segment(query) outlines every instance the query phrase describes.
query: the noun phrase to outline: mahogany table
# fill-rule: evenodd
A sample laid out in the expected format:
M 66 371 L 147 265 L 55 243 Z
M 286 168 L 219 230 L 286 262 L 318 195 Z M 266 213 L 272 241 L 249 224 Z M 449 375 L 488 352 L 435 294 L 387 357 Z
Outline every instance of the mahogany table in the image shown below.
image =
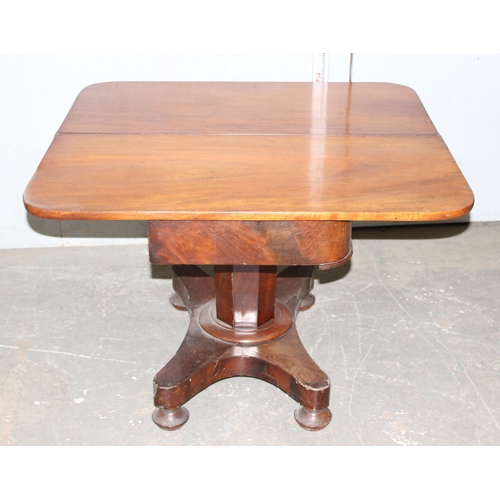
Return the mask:
M 85 88 L 75 101 L 24 193 L 25 208 L 35 216 L 55 219 L 148 220 L 150 263 L 173 265 L 173 306 L 190 314 L 189 330 L 177 353 L 155 377 L 153 421 L 163 429 L 174 430 L 182 426 L 190 416 L 183 405 L 197 393 L 218 380 L 234 376 L 253 376 L 279 387 L 300 404 L 294 416 L 303 429 L 320 430 L 332 420 L 329 405 L 330 381 L 310 357 L 299 340 L 295 324 L 297 314 L 313 305 L 313 270 L 339 266 L 351 259 L 351 221 L 427 221 L 446 220 L 465 215 L 473 206 L 472 192 L 414 91 L 405 86 L 373 83 L 199 83 L 123 82 L 98 84 Z M 204 272 L 199 266 L 212 265 L 213 272 Z

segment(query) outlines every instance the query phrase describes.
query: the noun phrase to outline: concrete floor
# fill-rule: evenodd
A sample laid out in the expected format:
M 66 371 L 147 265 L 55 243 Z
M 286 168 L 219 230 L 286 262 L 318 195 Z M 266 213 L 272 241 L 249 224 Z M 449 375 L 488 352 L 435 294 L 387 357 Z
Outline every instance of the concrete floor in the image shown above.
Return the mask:
M 151 267 L 145 245 L 14 250 L 0 250 L 0 445 L 475 445 L 500 445 L 500 223 L 462 224 L 355 229 L 353 236 L 354 254 L 350 263 L 340 268 L 316 273 L 316 306 L 298 316 L 298 329 L 305 347 L 330 378 L 332 422 L 325 430 L 314 433 L 303 431 L 292 418 L 297 404 L 281 391 L 264 382 L 248 378 L 233 378 L 216 383 L 187 403 L 191 418 L 183 428 L 174 432 L 161 431 L 152 421 L 152 378 L 177 350 L 187 328 L 187 315 L 172 308 L 167 301 L 171 291 L 170 267 Z

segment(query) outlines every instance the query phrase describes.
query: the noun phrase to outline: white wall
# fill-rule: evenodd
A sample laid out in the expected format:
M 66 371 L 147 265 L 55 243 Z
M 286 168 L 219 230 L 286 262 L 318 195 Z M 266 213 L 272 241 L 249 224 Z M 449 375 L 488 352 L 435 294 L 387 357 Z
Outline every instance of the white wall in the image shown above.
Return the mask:
M 392 82 L 407 85 L 417 92 L 434 124 L 446 143 L 469 183 L 475 195 L 475 205 L 470 214 L 470 221 L 500 221 L 500 54 L 353 54 L 352 81 Z
M 22 201 L 23 191 L 79 91 L 90 83 L 125 80 L 221 81 L 312 81 L 312 54 L 224 54 L 220 55 L 126 54 L 0 54 L 0 237 L 0 248 L 15 248 L 143 242 L 146 236 L 145 223 L 114 222 L 48 221 L 27 216 Z M 500 220 L 500 196 L 495 200 L 495 189 L 500 179 L 500 124 L 494 119 L 500 115 L 500 99 L 496 96 L 500 85 L 500 55 L 451 54 L 447 55 L 421 54 L 353 54 L 352 81 L 379 81 L 405 84 L 416 90 L 435 124 L 462 169 L 476 196 L 476 204 L 470 216 L 471 221 Z M 329 81 L 347 81 L 349 77 L 349 54 L 330 54 Z

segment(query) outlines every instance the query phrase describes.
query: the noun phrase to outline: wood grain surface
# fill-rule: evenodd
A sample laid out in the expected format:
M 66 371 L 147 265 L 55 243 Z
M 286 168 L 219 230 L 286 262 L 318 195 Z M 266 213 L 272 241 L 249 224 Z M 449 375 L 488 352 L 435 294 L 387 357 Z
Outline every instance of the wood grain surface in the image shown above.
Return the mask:
M 231 265 L 235 264 L 258 265 L 320 265 L 324 268 L 330 268 L 347 262 L 352 252 L 351 243 L 351 222 L 319 221 L 150 221 L 148 228 L 150 262 L 154 264 L 197 265 Z
M 92 85 L 81 91 L 58 133 L 121 133 L 195 135 L 317 135 L 436 134 L 435 129 L 416 93 L 407 86 L 388 84 L 358 83 L 353 84 L 337 83 L 322 84 L 269 82 L 265 83 L 193 82 L 118 82 Z
M 449 151 L 432 124 L 416 94 L 407 87 L 389 84 L 223 83 L 157 83 L 104 83 L 89 87 L 80 94 L 27 188 L 24 197 L 26 208 L 35 216 L 58 219 L 159 220 L 370 220 L 403 221 L 447 220 L 464 215 L 473 207 L 473 194 Z

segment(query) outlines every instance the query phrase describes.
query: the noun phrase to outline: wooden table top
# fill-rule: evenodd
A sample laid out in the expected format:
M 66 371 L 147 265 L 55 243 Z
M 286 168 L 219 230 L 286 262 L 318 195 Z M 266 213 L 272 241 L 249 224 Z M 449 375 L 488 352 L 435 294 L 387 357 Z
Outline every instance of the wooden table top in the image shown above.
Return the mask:
M 81 92 L 60 128 L 24 193 L 25 207 L 35 216 L 58 219 L 133 220 L 337 220 L 422 221 L 451 219 L 466 214 L 472 207 L 474 199 L 470 188 L 414 91 L 405 86 L 379 83 L 246 83 L 122 82 L 91 85 Z

